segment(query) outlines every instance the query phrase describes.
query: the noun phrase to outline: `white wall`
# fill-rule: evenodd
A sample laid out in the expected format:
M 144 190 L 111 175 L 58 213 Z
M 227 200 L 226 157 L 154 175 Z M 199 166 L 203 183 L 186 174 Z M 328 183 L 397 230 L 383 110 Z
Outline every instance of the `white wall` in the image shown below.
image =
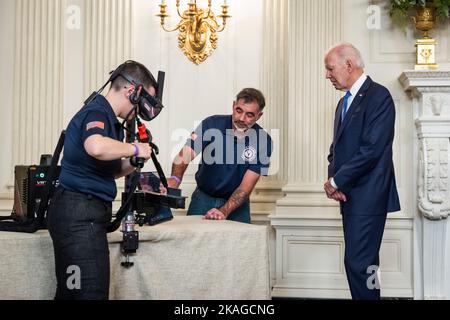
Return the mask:
M 11 210 L 10 201 L 3 201 L 11 197 L 7 185 L 12 183 L 12 132 L 11 128 L 12 118 L 13 94 L 14 72 L 14 49 L 15 45 L 14 41 L 15 23 L 15 0 L 1 0 L 0 3 L 0 97 L 2 97 L 2 103 L 0 107 L 2 117 L 0 127 L 0 143 L 2 150 L 0 153 L 0 214 L 4 209 L 8 214 Z
M 66 0 L 66 8 L 65 12 L 66 24 L 69 22 L 69 27 L 66 25 L 64 33 L 64 102 L 63 125 L 65 128 L 72 117 L 81 107 L 85 98 L 83 90 L 84 86 L 84 67 L 85 63 L 84 56 L 84 42 L 86 33 L 85 14 L 84 16 L 85 5 L 84 0 Z M 71 9 L 77 10 L 78 7 L 81 14 L 79 24 L 71 20 L 78 13 Z M 92 88 L 93 92 L 97 88 Z

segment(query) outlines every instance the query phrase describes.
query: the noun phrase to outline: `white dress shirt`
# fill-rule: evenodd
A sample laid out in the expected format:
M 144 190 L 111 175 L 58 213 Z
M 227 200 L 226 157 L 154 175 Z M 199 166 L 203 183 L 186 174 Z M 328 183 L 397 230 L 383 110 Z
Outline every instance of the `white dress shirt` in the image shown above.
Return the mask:
M 354 99 L 366 80 L 367 80 L 367 75 L 363 73 L 359 79 L 354 83 L 350 90 L 351 95 L 348 99 L 348 105 L 347 112 L 348 112 Z

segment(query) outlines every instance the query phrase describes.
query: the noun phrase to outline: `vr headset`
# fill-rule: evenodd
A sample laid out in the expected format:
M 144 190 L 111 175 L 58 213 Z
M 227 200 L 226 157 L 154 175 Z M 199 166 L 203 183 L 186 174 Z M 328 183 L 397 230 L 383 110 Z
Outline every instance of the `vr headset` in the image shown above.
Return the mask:
M 153 82 L 156 83 L 156 95 L 154 96 L 150 95 L 144 87 L 144 85 L 135 80 L 135 79 L 125 72 L 126 66 L 131 63 L 138 64 L 136 61 L 128 60 L 117 68 L 116 70 L 110 72 L 110 78 L 99 91 L 95 92 L 85 101 L 85 105 L 92 101 L 97 95 L 101 93 L 108 84 L 113 82 L 120 76 L 136 88 L 129 98 L 131 103 L 135 106 L 135 110 L 141 119 L 145 121 L 150 121 L 156 118 L 160 113 L 164 107 L 162 103 L 163 90 L 164 86 L 165 73 L 160 71 L 158 74 L 158 79 L 157 83 L 149 70 L 149 74 Z

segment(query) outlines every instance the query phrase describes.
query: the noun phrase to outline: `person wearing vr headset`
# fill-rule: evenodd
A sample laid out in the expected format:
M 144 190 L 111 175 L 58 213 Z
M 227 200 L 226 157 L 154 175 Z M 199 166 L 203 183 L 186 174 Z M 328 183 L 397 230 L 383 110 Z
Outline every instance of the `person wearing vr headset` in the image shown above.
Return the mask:
M 92 95 L 84 106 L 71 120 L 66 131 L 64 154 L 61 164 L 60 183 L 51 202 L 48 214 L 48 228 L 53 241 L 57 284 L 55 299 L 76 299 L 87 300 L 108 299 L 110 274 L 109 255 L 107 236 L 107 229 L 112 217 L 112 201 L 116 198 L 117 190 L 115 180 L 133 172 L 135 168 L 130 162 L 131 158 L 136 157 L 148 160 L 151 156 L 151 148 L 149 144 L 137 143 L 124 143 L 124 123 L 139 113 L 143 120 L 151 120 L 158 115 L 162 106 L 158 107 L 154 97 L 157 89 L 157 83 L 149 70 L 142 64 L 132 61 L 127 61 L 116 69 L 102 89 Z M 99 93 L 111 82 L 109 92 L 104 96 Z M 123 118 L 124 122 L 120 123 L 117 118 Z M 77 274 L 81 279 L 74 280 Z
M 168 180 L 169 187 L 178 188 L 189 164 L 198 154 L 202 153 L 202 160 L 196 175 L 197 187 L 192 196 L 187 215 L 203 215 L 206 220 L 230 220 L 245 223 L 251 222 L 249 197 L 261 175 L 267 177 L 272 151 L 272 140 L 263 128 L 256 123 L 262 117 L 265 104 L 265 98 L 259 90 L 252 88 L 246 88 L 239 93 L 234 101 L 232 115 L 217 115 L 206 118 L 192 134 L 173 162 L 172 169 L 172 176 Z

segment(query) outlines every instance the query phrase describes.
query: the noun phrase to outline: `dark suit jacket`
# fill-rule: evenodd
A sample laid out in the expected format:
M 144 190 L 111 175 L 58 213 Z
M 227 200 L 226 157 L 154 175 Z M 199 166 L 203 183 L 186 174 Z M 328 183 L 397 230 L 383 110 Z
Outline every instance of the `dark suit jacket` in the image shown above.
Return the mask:
M 341 202 L 341 213 L 360 215 L 380 215 L 400 210 L 399 200 L 396 185 L 392 155 L 392 147 L 394 136 L 395 114 L 395 108 L 393 100 L 388 90 L 384 87 L 374 82 L 368 77 L 354 99 L 342 124 L 340 120 L 343 102 L 341 98 L 336 111 L 333 142 L 330 148 L 328 174 L 329 178 L 333 177 L 336 184 L 347 197 L 347 202 Z

